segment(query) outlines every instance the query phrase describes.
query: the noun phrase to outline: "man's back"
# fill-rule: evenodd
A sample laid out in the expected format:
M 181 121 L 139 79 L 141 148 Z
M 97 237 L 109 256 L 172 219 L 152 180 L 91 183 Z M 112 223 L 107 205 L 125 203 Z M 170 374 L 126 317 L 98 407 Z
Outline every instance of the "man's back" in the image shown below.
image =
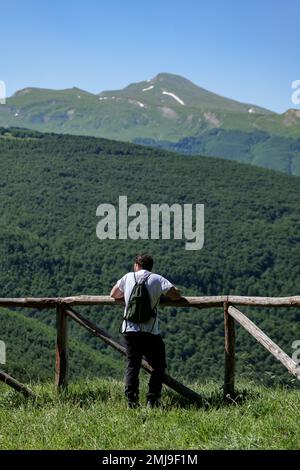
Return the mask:
M 146 281 L 145 283 L 149 293 L 151 302 L 151 308 L 154 308 L 158 303 L 161 295 L 167 292 L 174 286 L 165 278 L 159 274 L 153 273 L 144 269 L 141 269 L 135 272 L 130 272 L 123 276 L 117 283 L 118 288 L 124 293 L 125 305 L 126 303 L 125 311 L 128 304 L 131 293 L 136 282 L 142 282 L 146 277 Z M 151 332 L 154 334 L 159 334 L 158 321 L 158 317 L 155 319 L 150 319 L 148 322 L 141 325 L 123 320 L 122 332 L 133 332 L 142 331 Z

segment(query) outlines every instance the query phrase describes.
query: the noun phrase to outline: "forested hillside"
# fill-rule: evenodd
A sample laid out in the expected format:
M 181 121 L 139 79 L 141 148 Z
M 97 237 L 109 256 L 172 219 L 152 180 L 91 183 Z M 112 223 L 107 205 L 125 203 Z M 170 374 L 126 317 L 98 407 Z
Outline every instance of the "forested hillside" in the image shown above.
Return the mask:
M 238 130 L 210 129 L 202 133 L 197 137 L 185 137 L 177 142 L 163 141 L 157 141 L 153 139 L 135 139 L 134 142 L 136 143 L 178 152 L 184 154 L 197 154 L 209 156 L 214 156 L 281 171 L 293 175 L 300 176 L 300 140 L 293 139 L 278 135 L 271 134 L 257 130 L 250 132 Z
M 5 309 L 1 309 L 1 328 L 0 339 L 6 343 L 7 366 L 8 371 L 13 373 L 18 379 L 27 382 L 33 382 L 38 378 L 43 381 L 50 378 L 54 379 L 55 355 L 56 329 L 51 325 L 44 324 L 33 318 L 27 318 L 19 312 L 15 312 Z M 69 360 L 70 366 L 69 374 L 72 379 L 77 378 L 110 377 L 120 377 L 122 366 L 121 361 L 117 361 L 115 357 L 107 356 L 107 348 L 99 348 L 97 343 L 98 350 L 71 337 L 69 347 Z M 49 314 L 50 323 L 53 323 L 54 311 Z
M 299 178 L 222 159 L 174 154 L 166 151 L 96 138 L 54 134 L 43 134 L 22 129 L 2 129 L 0 133 L 0 189 L 1 217 L 0 272 L 1 296 L 50 296 L 84 294 L 108 294 L 113 283 L 131 267 L 133 255 L 140 250 L 150 252 L 155 258 L 154 270 L 164 275 L 181 288 L 184 295 L 214 295 L 225 294 L 277 296 L 299 295 L 300 253 L 299 209 L 300 191 Z M 151 203 L 205 204 L 205 240 L 203 248 L 197 252 L 184 250 L 185 240 L 99 240 L 96 236 L 96 207 L 103 202 L 118 205 L 119 195 L 128 195 L 128 204 L 142 203 L 149 207 Z M 161 313 L 162 321 L 161 328 L 167 344 L 168 368 L 173 375 L 191 379 L 213 377 L 221 380 L 223 373 L 223 317 L 220 309 L 198 310 L 165 308 Z M 238 369 L 240 374 L 270 382 L 289 379 L 286 371 L 271 358 L 245 332 L 238 329 Z M 300 311 L 282 309 L 256 312 L 250 315 L 287 353 L 292 354 L 292 342 L 300 337 Z M 88 316 L 117 336 L 121 317 L 121 308 L 81 308 Z M 19 321 L 1 309 L 1 321 L 11 332 L 8 348 L 13 348 L 12 338 L 17 336 L 20 345 Z M 71 335 L 108 356 L 108 351 L 74 324 Z M 51 328 L 54 322 L 53 313 L 26 311 L 38 329 L 41 320 Z M 6 370 L 15 371 L 16 356 L 8 354 Z M 87 374 L 96 372 L 92 363 L 84 365 Z M 27 351 L 19 346 L 17 351 L 25 359 Z M 33 333 L 31 339 L 32 348 L 41 348 L 35 342 Z M 40 376 L 51 375 L 48 367 Z

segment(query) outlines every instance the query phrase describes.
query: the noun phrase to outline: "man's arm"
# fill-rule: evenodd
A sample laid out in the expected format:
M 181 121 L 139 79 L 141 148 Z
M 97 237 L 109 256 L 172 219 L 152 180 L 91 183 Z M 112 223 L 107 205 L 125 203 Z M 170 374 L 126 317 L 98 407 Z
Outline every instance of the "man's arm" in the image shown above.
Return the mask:
M 173 286 L 164 294 L 167 298 L 174 301 L 182 299 L 181 293 L 180 292 L 177 288 Z
M 112 297 L 115 299 L 122 299 L 124 298 L 124 294 L 119 288 L 116 284 L 112 289 L 110 295 Z

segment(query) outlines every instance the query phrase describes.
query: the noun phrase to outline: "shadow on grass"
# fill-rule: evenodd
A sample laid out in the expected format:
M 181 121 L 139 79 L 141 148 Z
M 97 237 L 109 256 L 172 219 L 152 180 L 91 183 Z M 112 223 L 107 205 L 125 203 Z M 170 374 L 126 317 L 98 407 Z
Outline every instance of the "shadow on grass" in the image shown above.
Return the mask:
M 170 390 L 164 390 L 162 397 L 162 401 L 163 409 L 170 410 L 173 408 L 180 408 L 185 409 L 194 408 L 205 409 L 214 408 L 216 409 L 229 406 L 238 406 L 249 400 L 255 400 L 260 397 L 259 393 L 249 389 L 244 389 L 236 392 L 235 396 L 224 399 L 222 391 L 217 390 L 213 392 L 200 394 L 200 401 L 192 401 Z M 118 392 L 107 387 L 104 388 L 88 389 L 83 390 L 77 389 L 64 392 L 60 395 L 61 400 L 82 407 L 87 407 L 94 403 L 100 402 L 105 403 L 126 403 L 123 391 Z
M 21 394 L 11 391 L 0 397 L 0 408 L 14 408 L 22 406 L 30 406 L 36 408 L 41 408 L 47 406 L 52 406 L 70 404 L 82 408 L 89 407 L 94 404 L 98 403 L 115 404 L 119 406 L 121 402 L 126 405 L 124 394 L 122 389 L 111 384 L 104 386 L 90 388 L 86 385 L 81 386 L 77 384 L 73 384 L 67 390 L 57 393 L 53 390 L 47 390 L 37 394 L 37 398 L 26 398 Z M 162 407 L 164 410 L 179 409 L 202 409 L 207 410 L 212 408 L 217 409 L 229 406 L 238 406 L 243 404 L 244 402 L 258 399 L 261 395 L 256 391 L 247 388 L 236 391 L 234 397 L 224 398 L 222 389 L 218 389 L 208 392 L 199 393 L 201 399 L 198 401 L 192 401 L 170 390 L 164 390 L 162 397 Z
M 228 396 L 224 399 L 223 390 L 217 390 L 212 392 L 206 393 L 199 393 L 200 397 L 201 397 L 199 401 L 192 401 L 169 390 L 166 391 L 165 394 L 164 402 L 167 408 L 189 408 L 208 409 L 212 408 L 217 409 L 230 406 L 237 406 L 241 405 L 245 402 L 250 400 L 254 400 L 258 399 L 261 395 L 257 392 L 249 389 L 244 389 L 242 390 L 237 390 L 233 397 Z

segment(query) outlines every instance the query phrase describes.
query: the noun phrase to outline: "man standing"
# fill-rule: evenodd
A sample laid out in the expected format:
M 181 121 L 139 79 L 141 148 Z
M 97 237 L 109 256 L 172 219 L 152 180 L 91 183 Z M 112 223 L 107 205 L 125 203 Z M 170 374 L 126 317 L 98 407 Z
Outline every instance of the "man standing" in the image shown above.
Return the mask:
M 161 395 L 162 384 L 166 366 L 165 345 L 159 332 L 158 319 L 157 315 L 144 323 L 135 323 L 124 319 L 122 326 L 122 331 L 125 341 L 127 362 L 125 380 L 125 394 L 127 398 L 129 407 L 137 407 L 139 398 L 139 373 L 143 355 L 153 370 L 150 377 L 147 398 L 147 405 L 150 407 L 158 406 Z M 110 295 L 116 299 L 124 298 L 125 302 L 125 314 L 126 314 L 131 295 L 135 285 L 140 282 L 145 281 L 145 285 L 149 294 L 152 309 L 155 309 L 159 301 L 161 295 L 163 294 L 171 300 L 177 300 L 181 299 L 181 295 L 178 289 L 166 279 L 158 274 L 152 273 L 153 261 L 151 256 L 144 254 L 138 254 L 135 258 L 134 271 L 126 274 L 119 280 L 113 288 Z

